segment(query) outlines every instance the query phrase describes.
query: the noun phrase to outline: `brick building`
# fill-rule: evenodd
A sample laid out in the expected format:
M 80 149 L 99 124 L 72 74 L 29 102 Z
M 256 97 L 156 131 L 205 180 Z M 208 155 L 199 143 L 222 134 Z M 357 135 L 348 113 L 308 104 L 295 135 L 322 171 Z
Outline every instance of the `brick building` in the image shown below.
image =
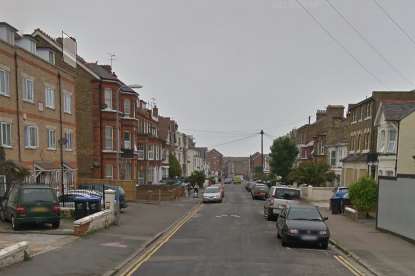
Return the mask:
M 246 180 L 249 176 L 249 157 L 225 157 L 223 158 L 224 170 L 224 177 L 232 177 L 242 175 Z
M 255 152 L 257 153 L 252 154 L 249 159 L 250 161 L 249 172 L 250 170 L 250 177 L 253 178 L 255 177 L 256 170 L 262 169 L 263 166 L 263 171 L 265 174 L 269 174 L 270 172 L 270 166 L 269 164 L 270 158 L 269 154 L 264 154 L 262 158 L 262 154 L 259 152 Z
M 159 134 L 160 138 L 164 141 L 163 153 L 162 174 L 162 178 L 166 178 L 170 175 L 168 173 L 169 169 L 169 155 L 171 154 L 175 155 L 176 151 L 177 135 L 178 125 L 175 121 L 168 117 L 159 116 L 159 130 L 160 128 Z
M 76 100 L 75 89 L 75 74 L 56 63 L 61 57 L 58 51 L 42 47 L 38 42 L 35 35 L 19 35 L 16 29 L 5 22 L 0 22 L 0 118 L 1 146 L 5 148 L 6 158 L 14 161 L 31 170 L 30 182 L 49 183 L 59 185 L 63 182 L 66 186 L 72 185 L 76 180 L 77 161 L 76 157 L 77 153 L 76 116 L 74 104 Z
M 415 92 L 374 91 L 370 97 L 358 103 L 349 105 L 347 117 L 347 125 L 348 153 L 347 157 L 343 159 L 343 184 L 349 185 L 364 176 L 369 175 L 376 178 L 378 169 L 377 168 L 378 159 L 377 152 L 377 128 L 374 124 L 374 120 L 380 106 L 384 101 L 397 100 L 402 102 L 415 100 Z
M 211 175 L 213 176 L 222 177 L 223 173 L 223 156 L 218 150 L 214 149 L 213 149 L 209 151 L 208 150 L 207 156 L 210 172 Z

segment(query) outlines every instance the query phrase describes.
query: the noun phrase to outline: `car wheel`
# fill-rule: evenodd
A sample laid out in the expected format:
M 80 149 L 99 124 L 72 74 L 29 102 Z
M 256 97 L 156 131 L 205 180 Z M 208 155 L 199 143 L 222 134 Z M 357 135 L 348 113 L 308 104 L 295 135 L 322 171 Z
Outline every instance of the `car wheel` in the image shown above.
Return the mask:
M 11 216 L 11 222 L 13 231 L 14 230 L 18 230 L 20 229 L 20 225 L 15 221 L 15 217 L 13 216 Z
M 287 247 L 288 245 L 288 241 L 287 243 L 286 238 L 282 237 L 280 237 L 281 239 L 281 244 L 283 247 Z
M 272 221 L 273 217 L 272 212 L 269 208 L 268 210 L 267 220 L 269 221 Z
M 60 221 L 58 221 L 53 223 L 52 224 L 52 228 L 55 229 L 59 228 L 60 224 Z
M 328 248 L 328 241 L 323 241 L 320 246 L 321 246 L 321 249 L 323 249 L 327 250 Z

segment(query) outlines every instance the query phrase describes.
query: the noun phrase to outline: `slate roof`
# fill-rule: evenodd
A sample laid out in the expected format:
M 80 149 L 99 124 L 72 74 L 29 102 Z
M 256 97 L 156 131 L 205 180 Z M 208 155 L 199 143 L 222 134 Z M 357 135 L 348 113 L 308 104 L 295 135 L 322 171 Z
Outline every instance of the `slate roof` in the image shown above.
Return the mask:
M 350 154 L 340 161 L 345 162 L 367 162 L 368 158 L 368 154 L 364 153 L 366 154 Z
M 386 121 L 399 121 L 411 113 L 415 111 L 415 102 L 410 102 L 412 103 L 388 103 L 383 105 L 383 111 L 385 118 Z
M 116 75 L 113 74 L 106 69 L 100 65 L 96 63 L 86 63 L 86 66 L 96 73 L 98 75 L 103 79 L 116 81 L 120 81 L 119 80 Z

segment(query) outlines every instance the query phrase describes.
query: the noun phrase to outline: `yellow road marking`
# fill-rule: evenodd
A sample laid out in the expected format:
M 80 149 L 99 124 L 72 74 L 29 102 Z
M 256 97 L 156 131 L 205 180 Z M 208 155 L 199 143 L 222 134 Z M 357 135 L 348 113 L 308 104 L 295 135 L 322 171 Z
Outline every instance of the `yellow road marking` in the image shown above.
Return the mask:
M 170 230 L 169 230 L 167 235 L 165 236 L 142 255 L 128 268 L 126 272 L 122 273 L 123 276 L 130 276 L 135 272 L 159 250 L 164 244 L 168 242 L 173 235 L 186 223 L 201 209 L 202 205 L 199 205 L 195 208 L 188 214 Z
M 364 276 L 365 274 L 360 271 L 355 267 L 346 259 L 343 257 L 339 255 L 335 255 L 334 258 L 350 271 L 353 275 L 358 276 Z

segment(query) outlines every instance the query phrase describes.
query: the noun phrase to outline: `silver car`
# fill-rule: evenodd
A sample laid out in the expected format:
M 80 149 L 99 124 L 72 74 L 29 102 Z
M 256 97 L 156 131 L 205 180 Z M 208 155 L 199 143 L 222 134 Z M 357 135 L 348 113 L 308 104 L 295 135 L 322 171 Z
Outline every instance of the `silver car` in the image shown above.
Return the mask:
M 204 203 L 211 202 L 222 202 L 222 192 L 220 187 L 218 186 L 210 186 L 205 189 L 205 190 L 202 197 Z
M 300 199 L 301 190 L 299 189 L 286 186 L 276 186 L 273 190 L 273 192 L 269 194 L 269 196 L 264 206 L 264 217 L 269 220 L 273 220 L 277 219 L 282 210 L 283 209 L 291 205 L 296 205 L 301 204 L 301 197 Z

